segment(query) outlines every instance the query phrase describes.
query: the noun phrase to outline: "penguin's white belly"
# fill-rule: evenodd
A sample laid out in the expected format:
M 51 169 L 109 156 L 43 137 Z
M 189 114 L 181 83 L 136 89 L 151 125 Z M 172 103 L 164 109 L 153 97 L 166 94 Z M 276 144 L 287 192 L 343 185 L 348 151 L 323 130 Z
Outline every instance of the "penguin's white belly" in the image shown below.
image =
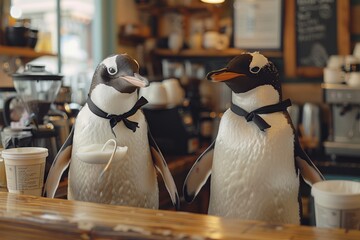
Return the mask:
M 299 224 L 299 205 L 298 201 L 299 179 L 295 169 L 294 154 L 294 138 L 292 130 L 286 119 L 282 113 L 275 113 L 261 116 L 272 126 L 263 132 L 252 122 L 246 122 L 245 118 L 236 115 L 229 109 L 222 118 L 215 146 L 211 180 L 211 192 L 209 208 L 209 214 L 246 219 Z
M 159 202 L 157 178 L 150 152 L 147 135 L 147 126 L 143 114 L 139 111 L 128 119 L 139 123 L 139 127 L 134 133 L 121 122 L 116 125 L 114 129 L 116 137 L 112 134 L 108 120 L 97 117 L 85 106 L 78 115 L 75 128 L 71 162 L 69 172 L 69 177 L 68 198 L 77 200 L 111 204 L 151 208 L 157 209 Z M 111 165 L 100 180 L 99 177 L 106 164 L 91 164 L 81 161 L 76 154 L 79 147 L 91 144 L 104 144 L 107 140 L 114 138 L 119 146 L 128 146 L 128 151 L 123 159 L 113 159 Z

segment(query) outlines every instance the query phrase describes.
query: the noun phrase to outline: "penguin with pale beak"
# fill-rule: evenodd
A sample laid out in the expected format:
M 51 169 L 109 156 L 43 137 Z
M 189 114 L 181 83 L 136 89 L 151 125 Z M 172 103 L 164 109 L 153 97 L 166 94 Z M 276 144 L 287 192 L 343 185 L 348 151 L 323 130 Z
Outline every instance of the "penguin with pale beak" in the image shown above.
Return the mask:
M 230 61 L 225 68 L 210 72 L 207 76 L 209 80 L 225 83 L 232 91 L 232 99 L 231 106 L 222 116 L 217 136 L 215 140 L 196 161 L 188 174 L 183 187 L 185 200 L 191 203 L 211 174 L 210 191 L 209 214 L 240 219 L 267 221 L 277 223 L 286 223 L 299 224 L 301 219 L 300 176 L 310 185 L 325 179 L 301 147 L 298 137 L 286 108 L 292 104 L 289 99 L 283 101 L 278 71 L 272 62 L 258 52 L 241 54 Z
M 57 188 L 61 177 L 65 170 L 69 165 L 68 180 L 68 199 L 101 203 L 158 209 L 159 205 L 159 194 L 156 169 L 160 172 L 175 207 L 179 208 L 179 198 L 174 181 L 161 152 L 150 133 L 146 120 L 140 108 L 148 102 L 145 98 L 139 98 L 137 89 L 149 86 L 148 80 L 140 75 L 138 62 L 127 54 L 111 55 L 103 60 L 97 67 L 93 76 L 87 101 L 77 116 L 75 124 L 68 138 L 55 158 L 45 184 L 45 193 L 47 197 L 54 197 Z M 102 145 L 111 139 L 115 141 L 116 145 L 127 149 L 121 158 L 116 155 L 112 156 L 111 164 L 106 166 L 106 170 L 104 173 L 104 164 L 90 162 L 81 158 L 85 154 L 80 154 L 81 150 L 94 144 Z

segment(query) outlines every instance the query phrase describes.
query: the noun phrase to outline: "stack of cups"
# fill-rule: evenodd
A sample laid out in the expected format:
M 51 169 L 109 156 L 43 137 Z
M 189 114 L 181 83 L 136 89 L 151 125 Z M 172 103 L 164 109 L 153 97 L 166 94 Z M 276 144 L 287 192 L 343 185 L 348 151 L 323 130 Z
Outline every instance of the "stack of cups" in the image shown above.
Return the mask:
M 352 229 L 356 229 L 360 230 L 360 182 L 343 180 L 330 180 L 319 182 L 313 185 L 311 192 L 314 197 L 316 225 L 318 227 L 339 228 Z
M 345 82 L 351 87 L 359 87 L 360 85 L 360 59 L 357 57 L 353 55 L 347 55 L 345 59 L 345 66 L 344 68 L 346 73 L 345 76 Z
M 338 55 L 332 55 L 328 60 L 327 65 L 323 70 L 323 74 L 324 82 L 334 84 L 339 83 L 343 83 L 345 74 L 342 68 L 343 68 L 345 59 L 344 56 Z
M 4 158 L 8 191 L 11 193 L 25 194 L 29 195 L 42 196 L 42 191 L 44 179 L 45 162 L 48 155 L 48 151 L 46 148 L 34 147 L 22 147 L 18 148 L 7 149 L 2 151 L 2 157 Z
M 164 107 L 164 108 L 172 106 L 177 106 L 182 105 L 184 100 L 185 94 L 184 90 L 181 86 L 178 79 L 170 78 L 171 79 L 166 79 L 161 82 L 151 82 L 149 88 L 142 88 L 139 93 L 149 101 L 149 103 L 147 106 L 151 106 Z

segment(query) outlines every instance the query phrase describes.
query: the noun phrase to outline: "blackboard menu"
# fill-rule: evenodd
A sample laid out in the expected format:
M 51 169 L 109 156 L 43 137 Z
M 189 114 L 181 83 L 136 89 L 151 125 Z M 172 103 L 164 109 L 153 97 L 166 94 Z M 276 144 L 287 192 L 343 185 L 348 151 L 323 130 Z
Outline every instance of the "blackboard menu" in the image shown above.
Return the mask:
M 296 58 L 297 66 L 304 67 L 325 67 L 328 57 L 338 53 L 337 34 L 337 0 L 296 0 L 296 9 L 295 13 L 296 23 Z

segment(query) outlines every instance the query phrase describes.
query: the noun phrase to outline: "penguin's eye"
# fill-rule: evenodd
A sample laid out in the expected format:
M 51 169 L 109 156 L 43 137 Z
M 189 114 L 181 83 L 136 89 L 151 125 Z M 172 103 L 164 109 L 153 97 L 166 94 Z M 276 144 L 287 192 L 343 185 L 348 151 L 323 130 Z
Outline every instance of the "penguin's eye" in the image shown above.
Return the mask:
M 255 67 L 250 68 L 250 72 L 254 74 L 259 72 L 260 71 L 260 67 L 255 66 Z
M 117 71 L 115 68 L 111 67 L 108 68 L 108 73 L 111 75 L 115 75 Z

